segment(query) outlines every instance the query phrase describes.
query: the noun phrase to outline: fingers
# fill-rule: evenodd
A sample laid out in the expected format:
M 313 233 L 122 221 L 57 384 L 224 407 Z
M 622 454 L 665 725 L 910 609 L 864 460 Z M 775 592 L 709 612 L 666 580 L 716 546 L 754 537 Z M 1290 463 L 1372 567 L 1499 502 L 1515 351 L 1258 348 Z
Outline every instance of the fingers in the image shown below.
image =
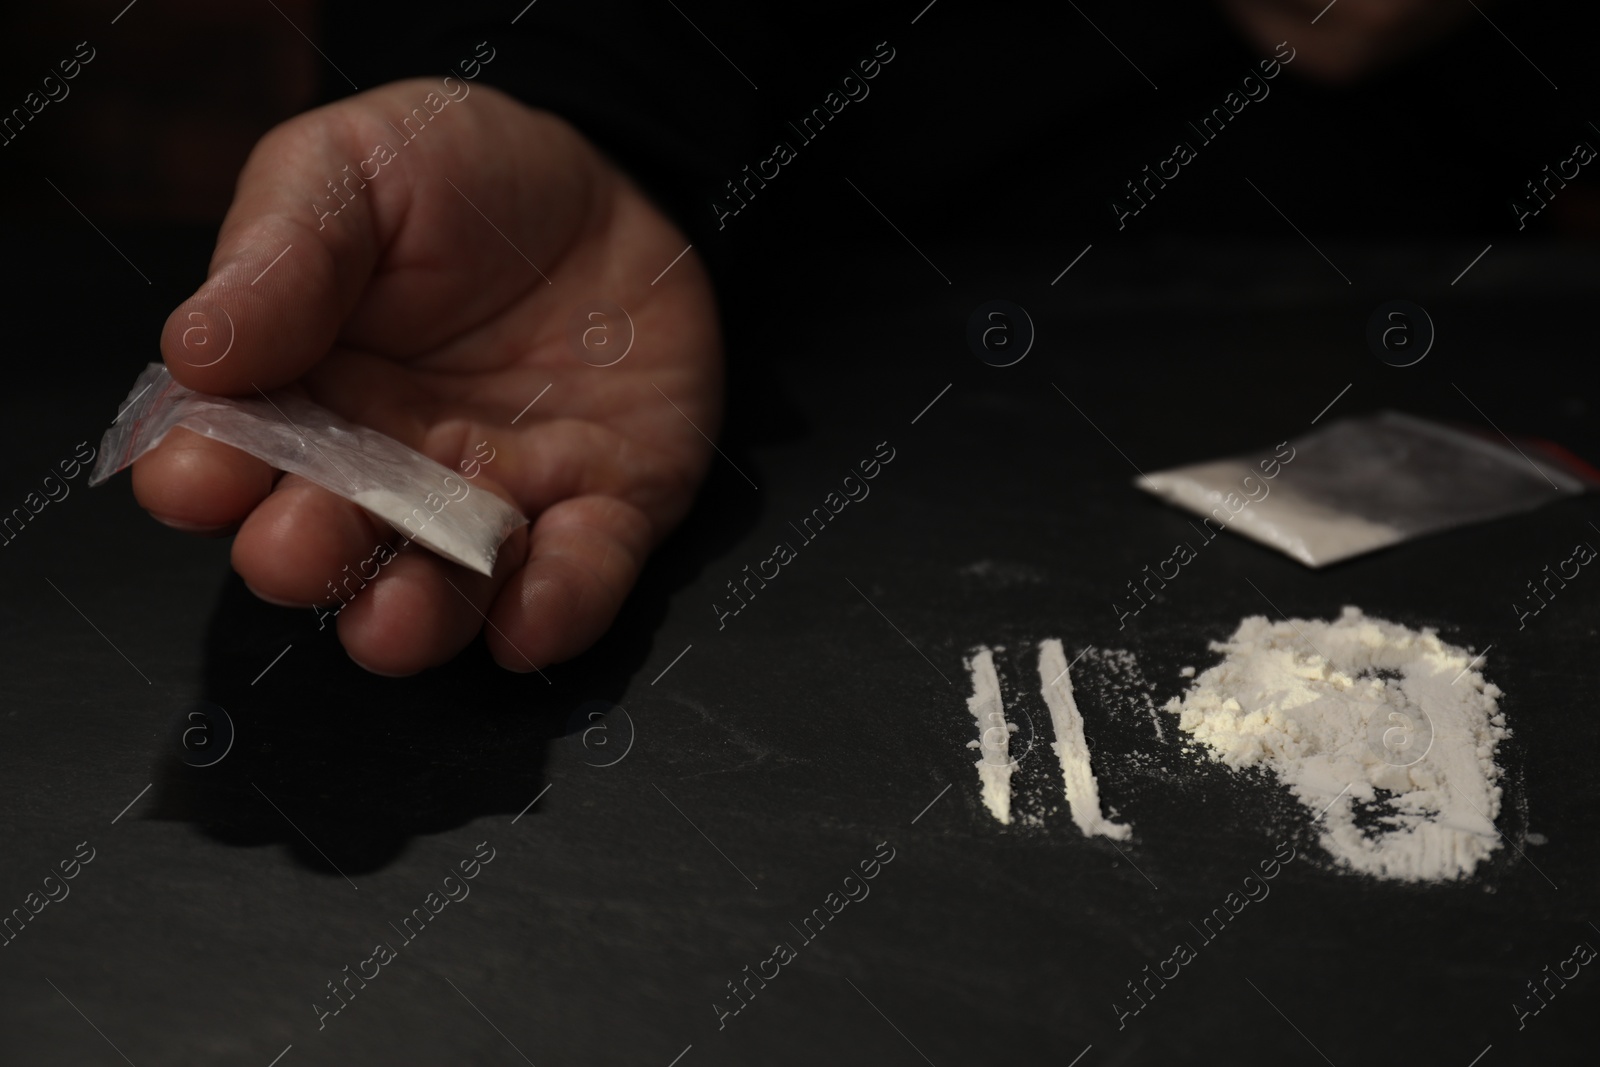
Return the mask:
M 353 159 L 362 159 L 353 125 L 343 120 L 337 105 L 301 115 L 270 132 L 255 148 L 241 173 L 232 205 L 224 221 L 205 283 L 170 315 L 160 338 L 163 356 L 175 379 L 196 391 L 229 395 L 254 394 L 255 388 L 270 389 L 296 379 L 328 351 L 372 274 L 380 249 L 371 195 L 359 196 L 337 184 Z
M 566 500 L 543 513 L 528 535 L 527 563 L 504 585 L 487 616 L 486 641 L 495 660 L 506 669 L 525 672 L 573 657 L 595 642 L 611 624 L 636 580 L 652 542 L 652 527 L 639 509 L 610 497 L 590 496 Z
M 492 655 L 502 667 L 529 673 L 582 652 L 607 630 L 636 580 L 653 539 L 652 526 L 639 509 L 610 497 L 590 496 L 566 500 L 545 512 L 531 530 L 519 529 L 501 546 L 493 576 L 478 575 L 407 542 L 355 505 L 290 474 L 245 519 L 233 546 L 233 565 L 249 587 L 261 598 L 286 606 L 323 605 L 320 618 L 337 617 L 338 638 L 356 663 L 375 673 L 400 677 L 449 661 L 482 630 Z
M 239 524 L 272 490 L 275 473 L 269 465 L 246 453 L 211 440 L 181 427 L 174 428 L 159 446 L 135 461 L 132 474 L 134 494 L 140 505 L 165 524 L 191 532 L 222 533 Z
M 354 589 L 363 583 L 357 575 L 362 560 L 373 555 L 376 545 L 395 537 L 389 527 L 352 503 L 296 475 L 285 475 L 273 492 L 259 503 L 243 522 L 234 541 L 231 558 L 234 569 L 258 596 L 273 603 L 301 608 L 332 601 L 348 581 Z
M 491 317 L 524 291 L 545 289 L 577 234 L 600 215 L 610 183 L 593 150 L 566 124 L 484 87 L 450 106 L 433 80 L 396 82 L 291 119 L 263 137 L 244 166 L 204 284 L 171 314 L 162 333 L 162 353 L 175 379 L 197 391 L 238 396 L 288 383 L 317 363 L 341 335 L 361 347 L 403 356 L 419 356 Z
M 500 548 L 494 575 L 485 577 L 436 556 L 350 502 L 295 475 L 285 475 L 277 488 L 254 508 L 237 533 L 232 552 L 233 566 L 256 596 L 282 606 L 306 608 L 317 604 L 322 628 L 336 618 L 339 638 L 354 661 L 376 674 L 405 676 L 450 660 L 476 636 L 498 591 L 523 563 L 527 533 L 518 529 Z
M 365 589 L 359 589 L 339 612 L 338 637 L 353 660 L 371 672 L 399 677 L 448 662 L 484 628 L 490 603 L 523 561 L 527 537 L 526 528 L 517 530 L 500 548 L 494 575 L 485 577 L 439 557 L 414 544 L 403 545 Z M 518 663 L 520 670 L 532 670 L 532 664 Z
M 501 546 L 493 576 L 478 575 L 410 543 L 357 506 L 291 474 L 257 506 L 240 529 L 233 548 L 233 565 L 258 597 L 287 606 L 323 605 L 322 618 L 336 614 L 339 638 L 354 661 L 374 673 L 400 677 L 449 661 L 482 630 L 491 653 L 501 667 L 529 673 L 575 656 L 597 640 L 611 624 L 635 582 L 655 537 L 653 524 L 638 507 L 609 496 L 583 496 L 561 501 L 544 511 L 531 530 L 520 528 Z
M 651 543 L 651 526 L 639 510 L 609 497 L 586 497 L 565 501 L 546 512 L 532 530 L 520 529 L 502 545 L 493 576 L 480 576 L 409 543 L 394 551 L 353 548 L 372 534 L 346 524 L 338 509 L 347 504 L 318 487 L 300 481 L 275 492 L 246 523 L 235 546 L 235 565 L 252 589 L 267 598 L 308 604 L 321 598 L 337 616 L 338 637 L 353 660 L 374 673 L 399 677 L 448 662 L 483 630 L 490 653 L 502 667 L 526 674 L 577 655 L 605 633 L 632 588 Z M 319 512 L 322 525 L 314 542 L 277 536 L 280 531 Z M 319 591 L 301 582 L 307 572 L 333 576 Z

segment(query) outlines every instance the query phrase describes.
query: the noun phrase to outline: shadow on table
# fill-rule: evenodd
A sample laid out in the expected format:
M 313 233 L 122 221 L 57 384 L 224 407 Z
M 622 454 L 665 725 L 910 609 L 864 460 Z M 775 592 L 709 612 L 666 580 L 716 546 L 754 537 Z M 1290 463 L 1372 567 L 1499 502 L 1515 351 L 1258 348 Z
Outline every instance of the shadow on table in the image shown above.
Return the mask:
M 156 752 L 156 789 L 148 818 L 191 822 L 215 842 L 238 846 L 284 844 L 299 864 L 334 877 L 371 873 L 396 860 L 413 837 L 446 832 L 483 815 L 519 815 L 541 791 L 546 747 L 555 742 L 583 746 L 582 760 L 601 765 L 619 760 L 632 742 L 633 720 L 617 703 L 635 677 L 662 658 L 652 647 L 673 595 L 754 526 L 762 505 L 737 474 L 714 470 L 695 512 L 654 558 L 611 633 L 581 657 L 536 674 L 514 674 L 495 665 L 480 639 L 449 664 L 408 678 L 392 679 L 371 675 L 348 658 L 330 625 L 319 631 L 315 612 L 270 606 L 256 599 L 235 575 L 226 583 L 208 626 L 201 702 L 180 712 Z

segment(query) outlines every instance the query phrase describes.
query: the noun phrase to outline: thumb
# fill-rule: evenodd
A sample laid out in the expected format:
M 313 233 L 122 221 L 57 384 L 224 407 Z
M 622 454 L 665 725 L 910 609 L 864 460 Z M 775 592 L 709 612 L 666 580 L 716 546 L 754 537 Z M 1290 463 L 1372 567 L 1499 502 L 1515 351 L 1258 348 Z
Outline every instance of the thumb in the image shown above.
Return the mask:
M 172 376 L 185 386 L 209 394 L 240 395 L 281 386 L 298 378 L 328 352 L 371 277 L 379 250 L 373 198 L 357 171 L 363 155 L 355 146 L 355 125 L 345 113 L 357 105 L 347 100 L 294 118 L 268 133 L 253 150 L 242 171 L 203 285 L 168 316 L 161 338 L 162 355 Z

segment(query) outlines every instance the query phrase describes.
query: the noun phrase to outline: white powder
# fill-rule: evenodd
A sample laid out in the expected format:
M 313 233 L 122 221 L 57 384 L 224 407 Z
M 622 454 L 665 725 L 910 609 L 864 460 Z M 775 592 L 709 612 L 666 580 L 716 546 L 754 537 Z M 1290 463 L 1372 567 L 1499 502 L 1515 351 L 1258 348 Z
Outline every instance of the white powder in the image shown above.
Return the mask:
M 1215 523 L 1272 547 L 1314 568 L 1404 540 L 1405 531 L 1320 503 L 1294 490 L 1288 479 L 1275 485 L 1262 480 L 1261 472 L 1241 461 L 1228 460 L 1197 464 L 1136 479 L 1137 486 L 1209 518 Z
M 973 695 L 967 699 L 967 707 L 978 723 L 979 739 L 968 746 L 981 750 L 983 756 L 973 764 L 978 772 L 983 802 L 993 816 L 1003 824 L 1011 823 L 1011 801 L 1010 780 L 1014 765 L 1009 755 L 1009 736 L 1018 727 L 1006 721 L 991 649 L 984 647 L 965 662 L 973 681 Z
M 1334 621 L 1244 619 L 1228 641 L 1211 644 L 1227 658 L 1201 674 L 1183 697 L 1167 703 L 1182 728 L 1220 761 L 1234 768 L 1262 765 L 1272 770 L 1322 823 L 1321 843 L 1339 864 L 1359 872 L 1403 881 L 1431 881 L 1465 877 L 1500 844 L 1494 825 L 1501 799 L 1495 745 L 1509 733 L 1495 702 L 1501 691 L 1474 669 L 1482 659 L 1440 640 L 1432 629 L 1415 630 L 1346 607 Z
M 1157 740 L 1166 739 L 1161 715 L 1151 696 L 1151 687 L 1139 666 L 1137 658 L 1131 651 L 1123 649 L 1102 649 L 1090 647 L 1080 653 L 1078 658 L 1099 668 L 1098 676 L 1093 679 L 1109 701 L 1121 710 L 1141 709 L 1150 717 Z
M 491 575 L 499 540 L 488 543 L 459 529 L 451 516 L 447 519 L 439 517 L 444 505 L 436 511 L 391 490 L 374 489 L 355 492 L 351 498 L 353 502 L 383 518 L 404 535 L 426 546 L 442 556 L 485 575 Z M 451 499 L 437 494 L 429 494 L 449 504 Z
M 1074 700 L 1069 670 L 1060 639 L 1051 639 L 1041 642 L 1038 663 L 1043 695 L 1049 710 L 1056 739 L 1052 746 L 1060 762 L 1068 802 L 1074 822 L 1085 836 L 1099 834 L 1119 840 L 1127 839 L 1131 833 L 1131 826 L 1111 822 L 1103 816 L 1100 807 L 1097 781 L 1092 773 L 1089 749 L 1085 740 L 1083 720 Z

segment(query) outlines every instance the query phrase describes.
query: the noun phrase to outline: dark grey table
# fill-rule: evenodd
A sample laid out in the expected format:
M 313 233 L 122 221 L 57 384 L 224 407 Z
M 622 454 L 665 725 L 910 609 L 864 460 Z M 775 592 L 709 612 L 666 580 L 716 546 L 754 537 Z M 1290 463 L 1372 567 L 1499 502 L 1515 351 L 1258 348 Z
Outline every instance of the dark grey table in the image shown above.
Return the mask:
M 193 542 L 150 521 L 133 505 L 127 479 L 50 504 L 1 554 L 0 908 L 21 907 L 63 859 L 94 857 L 0 952 L 0 1060 L 84 1064 L 877 1064 L 1230 1062 L 1495 1064 L 1573 1062 L 1590 1040 L 1597 979 L 1587 968 L 1519 1031 L 1511 1003 L 1594 929 L 1598 591 L 1578 583 L 1522 633 L 1508 605 L 1530 577 L 1592 532 L 1599 509 L 1587 498 L 1403 546 L 1318 573 L 1229 535 L 1121 631 L 1111 605 L 1126 581 L 1184 535 L 1186 516 L 1131 488 L 1134 472 L 1266 445 L 1302 431 L 1347 386 L 1331 416 L 1387 407 L 1548 437 L 1595 458 L 1592 316 L 1596 258 L 1560 248 L 1497 247 L 1455 288 L 1448 283 L 1478 248 L 1322 248 L 1355 283 L 1346 287 L 1304 244 L 1094 251 L 1052 287 L 1076 247 L 1042 257 L 1036 244 L 942 255 L 948 287 L 902 244 L 870 247 L 730 318 L 737 375 L 728 441 L 695 513 L 654 562 L 616 630 L 582 659 L 527 678 L 497 671 L 477 647 L 446 668 L 404 681 L 365 676 L 307 612 L 258 604 L 228 571 L 226 542 Z M 1305 812 L 1268 778 L 1236 775 L 1154 734 L 1141 694 L 1163 704 L 1243 616 L 1271 611 L 1251 582 L 1291 616 L 1330 617 L 1347 603 L 1482 649 L 1514 734 L 1505 746 L 1504 846 L 1463 884 L 1399 886 L 1339 872 L 1320 852 Z M 164 308 L 110 263 L 63 269 L 89 237 L 76 233 L 20 295 L 45 310 L 12 323 L 19 350 L 59 355 L 0 401 L 8 448 L 0 504 L 9 508 L 82 439 L 96 440 L 152 344 Z M 963 656 L 976 644 L 1003 644 L 1007 678 L 1028 681 L 1028 646 L 1045 638 L 1136 655 L 1146 690 L 1089 655 L 1075 672 L 1105 801 L 1136 828 L 1124 844 L 1082 837 L 1066 817 L 1044 734 L 1014 779 L 1044 823 L 999 827 L 978 802 Z M 1299 856 L 1221 936 L 1121 1029 L 1111 1003 L 1283 841 Z M 851 504 L 735 617 L 712 606 L 882 441 L 895 451 L 863 500 Z M 1428 306 L 1441 338 L 1424 363 L 1400 371 L 1377 362 L 1360 339 L 1368 312 L 1398 295 Z M 965 346 L 967 314 L 991 297 L 1027 307 L 1039 340 L 1016 367 L 986 367 Z M 174 301 L 204 262 L 201 235 L 118 234 Z M 203 769 L 182 763 L 178 735 L 201 700 L 224 708 L 236 734 L 226 758 Z M 893 856 L 810 938 L 796 928 L 866 861 Z M 795 952 L 735 1015 L 731 986 L 762 970 L 780 942 Z M 74 292 L 130 293 L 98 315 L 73 313 Z M 1018 705 L 1044 726 L 1036 686 L 1023 686 Z

